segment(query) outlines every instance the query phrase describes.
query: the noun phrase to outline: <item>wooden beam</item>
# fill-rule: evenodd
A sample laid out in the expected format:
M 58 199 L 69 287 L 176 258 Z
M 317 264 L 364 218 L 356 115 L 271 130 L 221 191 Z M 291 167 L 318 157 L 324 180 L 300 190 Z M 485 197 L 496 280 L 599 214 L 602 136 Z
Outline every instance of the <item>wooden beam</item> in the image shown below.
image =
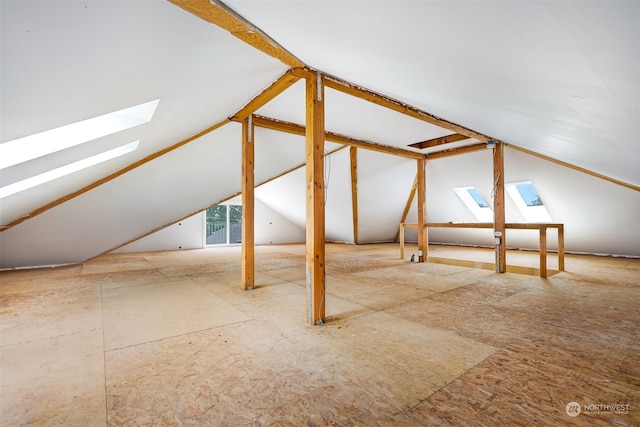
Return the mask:
M 169 0 L 170 2 L 192 14 L 229 32 L 234 36 L 255 48 L 270 56 L 279 60 L 290 67 L 302 67 L 304 64 L 298 59 L 268 36 L 225 5 L 221 1 L 214 4 L 208 0 Z
M 278 79 L 257 96 L 254 98 L 235 114 L 230 117 L 231 120 L 243 120 L 258 109 L 266 104 L 295 83 L 301 78 L 296 75 L 290 69 Z
M 424 158 L 424 154 L 419 153 L 396 147 L 380 144 L 374 142 L 357 139 L 327 131 L 325 134 L 325 141 L 333 142 L 355 147 L 362 148 L 387 154 L 390 154 L 415 159 Z M 254 115 L 254 125 L 258 127 L 299 135 L 306 135 L 305 127 L 297 124 L 257 115 Z
M 412 203 L 415 197 L 417 186 L 417 174 L 414 181 L 407 201 L 400 221 L 400 226 L 395 238 L 394 241 L 399 239 L 401 237 L 400 234 L 404 232 L 402 225 L 406 220 Z
M 315 325 L 323 323 L 325 319 L 325 213 L 324 208 L 325 200 L 324 161 L 323 157 L 325 132 L 324 127 L 324 94 L 322 77 L 319 73 L 311 76 L 306 80 L 306 262 L 307 294 L 306 314 L 308 324 Z
M 76 191 L 55 200 L 33 211 L 28 214 L 0 227 L 0 232 L 7 230 L 27 220 L 32 218 L 85 193 L 122 175 L 136 168 L 168 153 L 189 143 L 221 127 L 230 121 L 226 119 L 171 146 L 156 152 L 118 171 L 92 183 Z
M 450 143 L 465 140 L 470 138 L 459 133 L 453 133 L 455 134 L 448 135 L 441 137 L 419 142 L 408 145 L 411 147 L 418 148 L 420 149 L 429 148 Z
M 427 154 L 426 156 L 428 160 L 439 159 L 459 155 L 466 154 L 487 149 L 486 144 L 480 143 L 461 147 L 453 149 L 435 152 Z
M 417 176 L 418 212 L 418 262 L 423 262 L 427 259 L 428 253 L 428 239 L 426 223 L 426 159 L 419 159 L 417 162 Z M 419 254 L 422 250 L 422 256 Z
M 494 207 L 493 206 L 494 216 L 494 236 L 496 240 L 496 256 L 495 260 L 496 272 L 502 273 L 506 272 L 506 246 L 505 205 L 504 167 L 504 145 L 498 141 L 493 149 L 493 191 L 492 191 Z
M 325 86 L 362 99 L 426 122 L 478 140 L 482 142 L 487 142 L 494 139 L 480 133 L 441 118 L 391 98 L 358 86 L 332 76 L 327 76 L 325 80 Z
M 357 147 L 350 147 L 350 160 L 351 182 L 352 215 L 353 227 L 353 238 L 354 244 L 358 245 L 358 207 L 357 176 Z
M 254 145 L 254 128 L 252 120 L 253 116 L 249 115 L 249 117 L 242 122 L 242 181 L 241 185 L 242 193 L 242 243 L 241 266 L 242 274 L 241 285 L 243 290 L 250 290 L 254 288 L 255 284 L 255 268 L 254 211 L 254 190 L 255 186 L 254 161 L 255 154 Z
M 553 158 L 515 145 L 505 144 L 507 146 L 512 149 L 537 157 L 562 166 L 575 170 L 600 179 L 637 191 L 640 191 L 640 187 L 623 181 L 612 178 L 572 164 L 562 161 Z

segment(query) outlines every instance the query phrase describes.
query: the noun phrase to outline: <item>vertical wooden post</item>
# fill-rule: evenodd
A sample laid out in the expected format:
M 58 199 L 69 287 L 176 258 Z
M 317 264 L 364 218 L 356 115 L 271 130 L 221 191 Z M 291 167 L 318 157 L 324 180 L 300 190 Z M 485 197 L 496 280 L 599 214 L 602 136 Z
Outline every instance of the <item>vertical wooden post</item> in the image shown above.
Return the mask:
M 564 226 L 565 225 L 561 224 L 558 227 L 558 269 L 559 271 L 563 271 L 565 270 L 564 261 Z
M 539 241 L 540 263 L 540 278 L 547 278 L 547 228 L 545 225 L 541 225 L 539 231 Z
M 500 142 L 496 142 L 493 151 L 493 186 L 494 222 L 494 234 L 496 242 L 496 255 L 495 259 L 496 267 L 496 272 L 502 273 L 506 272 L 506 238 L 505 215 L 505 202 L 504 179 L 504 145 Z M 496 239 L 500 239 L 498 244 Z
M 404 242 L 405 236 L 404 229 L 405 231 L 404 224 L 405 223 L 400 223 L 399 230 L 400 253 L 400 259 L 404 259 Z
M 241 254 L 242 274 L 241 285 L 244 290 L 251 290 L 254 286 L 254 249 L 254 188 L 255 184 L 254 177 L 254 136 L 253 117 L 251 114 L 248 118 L 242 121 L 242 256 Z
M 314 326 L 325 321 L 325 212 L 324 208 L 325 200 L 324 169 L 324 90 L 321 73 L 311 73 L 306 80 L 306 263 L 307 295 L 306 314 L 308 323 Z
M 353 234 L 353 238 L 354 244 L 358 245 L 358 207 L 357 184 L 357 148 L 352 146 L 350 149 L 351 183 L 352 207 Z
M 426 225 L 426 158 L 417 159 L 417 184 L 418 204 L 417 208 L 418 218 L 418 223 L 417 227 L 418 233 L 418 262 L 423 262 L 427 259 L 428 253 L 428 237 Z M 420 256 L 420 251 L 422 251 L 423 256 Z

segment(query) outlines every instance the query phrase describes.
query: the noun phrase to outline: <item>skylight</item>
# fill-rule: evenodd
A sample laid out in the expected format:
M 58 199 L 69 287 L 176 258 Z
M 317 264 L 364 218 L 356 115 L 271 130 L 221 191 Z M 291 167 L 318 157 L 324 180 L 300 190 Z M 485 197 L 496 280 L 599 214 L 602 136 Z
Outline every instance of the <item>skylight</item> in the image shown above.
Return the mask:
M 462 187 L 454 188 L 454 190 L 461 200 L 473 214 L 479 222 L 493 222 L 493 212 L 490 208 L 489 205 L 474 186 L 470 186 L 466 187 Z
M 505 186 L 507 192 L 514 203 L 524 218 L 526 222 L 550 222 L 551 218 L 539 195 L 531 181 L 522 181 L 524 182 L 507 183 Z
M 2 169 L 43 156 L 75 146 L 149 122 L 152 118 L 159 102 L 159 99 L 149 102 L 67 125 L 0 144 L 0 169 Z
M 0 199 L 1 199 L 44 183 L 98 164 L 114 158 L 118 157 L 136 150 L 138 145 L 139 141 L 135 141 L 130 143 L 66 165 L 14 183 L 0 188 Z

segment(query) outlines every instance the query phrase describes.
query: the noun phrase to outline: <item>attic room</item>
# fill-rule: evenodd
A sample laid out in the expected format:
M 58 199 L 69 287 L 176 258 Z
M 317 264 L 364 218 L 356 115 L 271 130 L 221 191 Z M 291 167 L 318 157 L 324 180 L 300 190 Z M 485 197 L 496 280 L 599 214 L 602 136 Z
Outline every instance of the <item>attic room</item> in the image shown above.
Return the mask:
M 0 425 L 136 425 L 640 425 L 640 226 L 640 3 L 635 1 L 276 1 L 238 0 L 62 1 L 0 0 Z

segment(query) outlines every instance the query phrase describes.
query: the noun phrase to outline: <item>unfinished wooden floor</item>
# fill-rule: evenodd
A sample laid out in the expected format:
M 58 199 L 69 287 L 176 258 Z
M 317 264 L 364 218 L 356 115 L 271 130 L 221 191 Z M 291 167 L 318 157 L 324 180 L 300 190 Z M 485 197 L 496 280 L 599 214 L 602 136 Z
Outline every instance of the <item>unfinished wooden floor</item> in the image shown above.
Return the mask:
M 1 273 L 0 417 L 3 426 L 36 425 L 93 426 L 251 425 L 468 426 L 594 425 L 639 426 L 640 418 L 640 260 L 567 255 L 566 271 L 547 279 L 433 263 L 417 264 L 398 259 L 398 245 L 328 245 L 327 323 L 319 328 L 305 325 L 305 258 L 303 245 L 256 247 L 256 290 L 240 291 L 240 247 L 232 247 L 176 252 L 106 255 L 77 267 Z M 486 256 L 478 249 L 432 247 L 433 255 L 469 257 Z M 582 412 L 574 418 L 566 414 L 569 402 L 579 402 Z M 536 265 L 537 253 L 508 255 Z

